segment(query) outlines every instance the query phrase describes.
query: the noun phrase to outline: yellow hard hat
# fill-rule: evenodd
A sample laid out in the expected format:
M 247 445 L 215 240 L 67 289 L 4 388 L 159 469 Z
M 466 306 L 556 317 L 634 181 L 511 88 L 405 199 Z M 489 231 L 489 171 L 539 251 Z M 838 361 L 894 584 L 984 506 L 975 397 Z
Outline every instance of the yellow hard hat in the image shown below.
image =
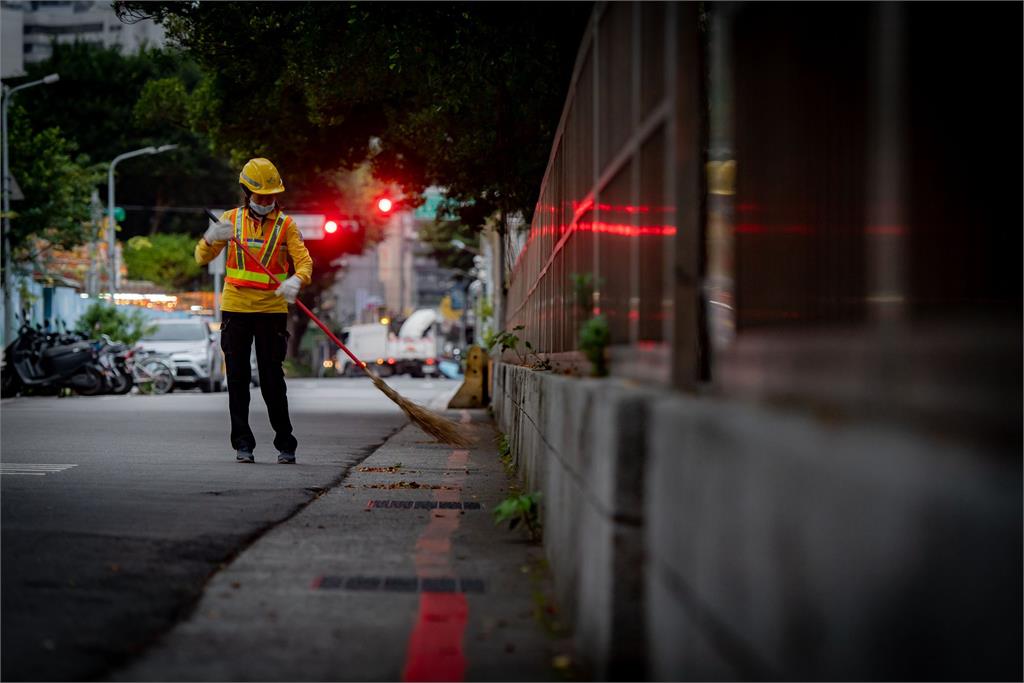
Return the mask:
M 244 166 L 239 177 L 239 182 L 256 194 L 266 195 L 284 192 L 285 188 L 280 176 L 275 166 L 267 158 L 252 158 Z

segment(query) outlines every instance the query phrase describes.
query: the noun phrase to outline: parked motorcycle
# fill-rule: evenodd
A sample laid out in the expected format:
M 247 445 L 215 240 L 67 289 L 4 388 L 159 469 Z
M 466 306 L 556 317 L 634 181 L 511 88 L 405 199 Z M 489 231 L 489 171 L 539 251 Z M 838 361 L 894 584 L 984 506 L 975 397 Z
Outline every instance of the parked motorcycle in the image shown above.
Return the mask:
M 128 346 L 120 342 L 116 342 L 104 333 L 97 344 L 98 359 L 105 376 L 107 393 L 121 395 L 129 393 L 134 384 L 133 374 L 129 366 L 129 359 L 132 351 Z
M 33 392 L 53 395 L 66 387 L 81 395 L 95 395 L 103 392 L 107 386 L 97 350 L 89 340 L 83 340 L 80 336 L 46 331 L 40 326 L 33 327 L 24 323 L 19 330 L 18 336 L 7 347 L 4 355 L 5 363 L 0 376 L 0 395 L 7 397 L 20 393 Z

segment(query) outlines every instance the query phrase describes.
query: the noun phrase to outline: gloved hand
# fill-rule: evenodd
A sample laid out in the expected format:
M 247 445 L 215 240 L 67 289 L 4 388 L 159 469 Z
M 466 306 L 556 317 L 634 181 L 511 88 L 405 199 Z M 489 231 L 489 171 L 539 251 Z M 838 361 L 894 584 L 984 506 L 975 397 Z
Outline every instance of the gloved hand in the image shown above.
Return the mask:
M 300 279 L 295 274 L 286 279 L 277 289 L 275 293 L 279 296 L 282 296 L 289 304 L 294 304 L 302 283 Z
M 203 238 L 209 245 L 216 241 L 226 241 L 230 239 L 234 231 L 233 224 L 225 222 L 220 222 L 212 225 L 205 231 Z

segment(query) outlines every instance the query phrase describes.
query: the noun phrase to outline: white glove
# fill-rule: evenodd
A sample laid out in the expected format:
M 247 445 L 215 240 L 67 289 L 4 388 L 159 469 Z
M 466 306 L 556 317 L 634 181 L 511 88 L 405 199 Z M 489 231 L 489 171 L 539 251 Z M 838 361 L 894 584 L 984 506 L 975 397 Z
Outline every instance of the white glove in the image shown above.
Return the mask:
M 279 296 L 282 296 L 289 304 L 294 304 L 301 286 L 301 281 L 295 274 L 286 279 L 277 289 L 275 293 Z
M 203 237 L 209 245 L 216 241 L 226 241 L 230 239 L 234 232 L 234 228 L 231 223 L 223 222 L 219 222 L 208 227 Z

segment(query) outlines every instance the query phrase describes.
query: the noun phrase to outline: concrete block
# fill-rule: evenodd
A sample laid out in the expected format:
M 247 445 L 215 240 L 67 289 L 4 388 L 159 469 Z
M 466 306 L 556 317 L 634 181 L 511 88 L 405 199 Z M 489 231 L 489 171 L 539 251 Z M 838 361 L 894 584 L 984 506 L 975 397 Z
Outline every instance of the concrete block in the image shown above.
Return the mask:
M 547 470 L 543 498 L 544 547 L 554 581 L 559 604 L 564 614 L 575 615 L 578 593 L 578 583 L 581 535 L 580 534 L 583 493 L 576 478 L 566 468 L 558 466 L 559 460 L 551 459 Z
M 640 524 L 643 514 L 644 469 L 647 433 L 646 416 L 652 393 L 614 386 L 604 388 L 600 393 L 600 400 L 594 400 L 587 429 L 592 436 L 592 457 L 583 473 L 586 489 L 596 497 L 596 503 L 618 520 Z
M 756 672 L 735 665 L 729 661 L 743 660 L 728 643 L 714 643 L 715 637 L 721 635 L 715 624 L 702 619 L 705 615 L 684 601 L 685 589 L 673 584 L 672 577 L 654 562 L 646 562 L 647 632 L 652 635 L 648 638 L 650 657 L 649 680 L 666 681 L 684 680 L 697 681 L 720 681 L 757 680 Z
M 716 654 L 699 653 L 713 672 L 718 658 L 743 664 L 754 678 L 1020 678 L 1021 625 L 1021 499 L 1019 462 L 973 448 L 887 428 L 824 424 L 807 417 L 722 401 L 676 398 L 653 407 L 649 425 L 647 544 L 651 561 L 673 579 L 659 586 L 689 586 L 688 607 L 677 616 L 720 635 L 709 639 Z M 653 668 L 661 678 L 684 678 L 707 669 L 703 661 L 684 662 L 668 655 L 674 635 L 654 630 L 654 621 L 670 621 L 662 605 L 648 614 Z
M 502 364 L 495 379 L 507 401 L 494 400 L 513 415 L 503 416 L 527 489 L 542 491 L 542 519 L 545 530 L 545 547 L 561 608 L 574 622 L 580 655 L 599 678 L 634 678 L 645 675 L 645 642 L 642 511 L 645 422 L 647 393 L 623 387 L 619 381 L 566 378 Z

